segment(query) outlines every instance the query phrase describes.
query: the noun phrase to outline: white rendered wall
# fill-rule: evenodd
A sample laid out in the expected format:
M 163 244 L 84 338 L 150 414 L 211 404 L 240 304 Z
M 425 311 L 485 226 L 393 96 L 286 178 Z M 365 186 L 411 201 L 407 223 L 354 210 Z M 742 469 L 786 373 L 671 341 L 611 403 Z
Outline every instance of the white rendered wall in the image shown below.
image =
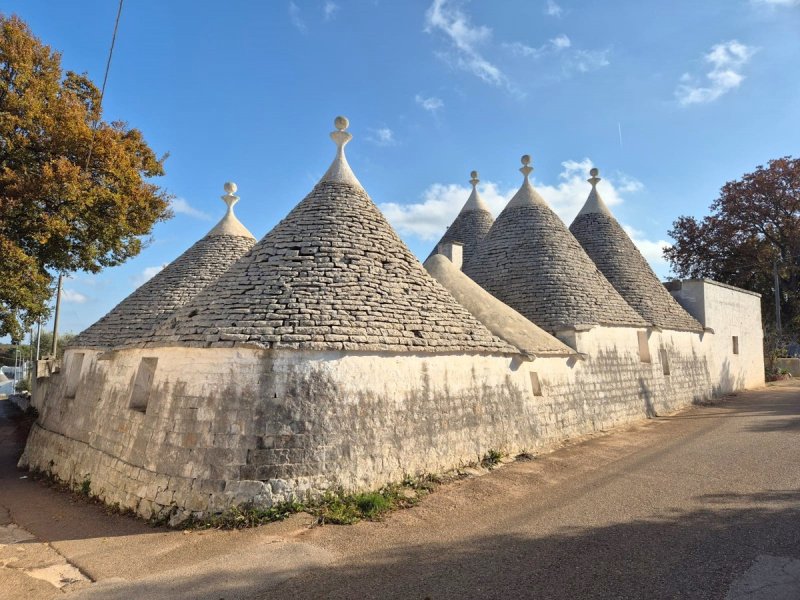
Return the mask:
M 670 291 L 682 306 L 705 326 L 713 330 L 713 334 L 706 334 L 711 342 L 708 352 L 712 371 L 714 393 L 718 395 L 741 389 L 748 389 L 764 385 L 763 331 L 762 327 L 760 295 L 708 280 L 688 280 L 669 284 Z M 738 354 L 734 354 L 733 336 L 738 337 Z
M 121 350 L 110 355 L 69 348 L 61 375 L 52 378 L 49 392 L 20 464 L 49 471 L 68 482 L 91 481 L 91 490 L 107 501 L 136 510 L 145 517 L 174 510 L 201 511 L 247 501 L 268 504 L 334 487 L 369 488 L 400 479 L 406 474 L 443 471 L 482 458 L 490 449 L 513 453 L 545 447 L 567 438 L 676 409 L 710 395 L 705 342 L 692 333 L 650 333 L 651 363 L 640 362 L 636 329 L 599 327 L 579 334 L 575 342 L 588 359 L 538 358 L 531 363 L 501 356 L 275 351 L 241 348 L 169 348 Z M 130 408 L 130 397 L 140 360 L 158 358 L 149 404 L 144 412 Z M 75 398 L 64 398 L 70 362 L 78 352 L 85 353 Z M 664 376 L 658 350 L 666 349 L 672 374 Z M 534 395 L 531 372 L 539 379 L 541 395 Z

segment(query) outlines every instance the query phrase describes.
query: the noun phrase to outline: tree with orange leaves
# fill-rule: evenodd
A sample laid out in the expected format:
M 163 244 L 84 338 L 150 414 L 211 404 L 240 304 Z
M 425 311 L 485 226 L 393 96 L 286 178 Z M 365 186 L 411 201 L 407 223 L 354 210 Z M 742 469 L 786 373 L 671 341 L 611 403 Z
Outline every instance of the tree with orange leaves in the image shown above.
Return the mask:
M 164 157 L 158 159 L 139 131 L 122 122 L 103 122 L 99 91 L 87 76 L 61 70 L 61 55 L 42 43 L 19 17 L 0 15 L 0 265 L 0 334 L 17 338 L 37 319 L 47 315 L 54 274 L 81 271 L 95 273 L 137 255 L 155 223 L 170 218 L 169 194 L 149 179 L 164 174 Z

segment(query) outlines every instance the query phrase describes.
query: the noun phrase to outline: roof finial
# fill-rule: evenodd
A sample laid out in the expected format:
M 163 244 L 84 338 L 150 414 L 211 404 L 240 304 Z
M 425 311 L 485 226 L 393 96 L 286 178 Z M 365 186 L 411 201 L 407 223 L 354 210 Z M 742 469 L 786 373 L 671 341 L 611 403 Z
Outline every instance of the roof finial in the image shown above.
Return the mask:
M 205 237 L 225 235 L 246 237 L 254 239 L 252 233 L 247 230 L 237 218 L 232 207 L 241 199 L 235 193 L 237 190 L 237 184 L 229 181 L 224 183 L 225 194 L 220 197 L 227 206 L 227 212 L 219 222 Z
M 332 132 L 330 135 L 331 137 L 337 145 L 338 151 L 338 155 L 342 155 L 344 151 L 344 146 L 352 139 L 352 135 L 345 130 L 349 127 L 349 120 L 343 116 L 337 116 L 334 121 L 334 125 L 337 131 Z
M 238 188 L 236 183 L 232 182 L 225 182 L 224 187 L 225 195 L 221 196 L 221 198 L 226 204 L 228 208 L 228 213 L 233 213 L 233 206 L 238 202 L 240 198 L 235 193 Z
M 523 174 L 526 180 L 528 180 L 529 173 L 533 172 L 533 168 L 530 167 L 531 159 L 530 155 L 525 154 L 521 158 L 521 162 L 523 166 L 519 169 Z
M 480 181 L 478 177 L 479 175 L 477 171 L 473 170 L 472 172 L 471 170 L 470 177 L 471 177 L 470 182 L 473 187 L 474 190 Z
M 593 188 L 596 188 L 597 183 L 602 179 L 598 177 L 600 171 L 596 168 L 592 168 L 591 170 L 590 168 L 590 176 L 591 176 L 587 181 L 591 184 Z
M 335 131 L 329 135 L 337 145 L 337 153 L 335 158 L 328 170 L 319 182 L 330 182 L 347 183 L 361 187 L 361 186 L 348 164 L 344 151 L 344 146 L 352 139 L 352 135 L 346 130 L 349 125 L 349 120 L 343 116 L 337 116 L 334 121 Z

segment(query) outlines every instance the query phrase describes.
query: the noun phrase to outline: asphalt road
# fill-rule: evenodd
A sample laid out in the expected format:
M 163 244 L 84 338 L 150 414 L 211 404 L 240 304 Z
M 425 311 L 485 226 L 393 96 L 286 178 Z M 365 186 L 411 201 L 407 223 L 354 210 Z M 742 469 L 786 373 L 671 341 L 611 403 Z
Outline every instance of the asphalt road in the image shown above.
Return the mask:
M 396 512 L 382 522 L 342 526 L 308 527 L 311 518 L 304 515 L 246 532 L 183 533 L 149 529 L 133 520 L 107 516 L 93 506 L 67 505 L 64 496 L 25 479 L 7 487 L 9 470 L 0 470 L 0 505 L 8 508 L 12 522 L 50 546 L 95 583 L 75 583 L 65 598 L 349 598 L 521 598 L 554 599 L 601 598 L 767 600 L 800 599 L 800 384 L 793 383 L 741 394 L 713 406 L 694 408 L 570 445 L 530 461 L 512 463 L 480 477 L 445 485 L 413 509 Z M 58 510 L 63 517 L 56 526 L 25 508 L 35 501 L 40 510 Z M 91 521 L 85 533 L 74 520 Z

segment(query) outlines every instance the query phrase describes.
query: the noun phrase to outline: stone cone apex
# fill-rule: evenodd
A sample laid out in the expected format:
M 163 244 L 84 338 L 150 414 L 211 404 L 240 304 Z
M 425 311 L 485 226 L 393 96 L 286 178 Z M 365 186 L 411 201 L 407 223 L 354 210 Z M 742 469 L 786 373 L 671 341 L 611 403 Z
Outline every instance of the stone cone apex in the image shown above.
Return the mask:
M 590 181 L 592 189 L 584 206 L 570 226 L 570 230 L 592 260 L 619 293 L 646 321 L 659 328 L 697 332 L 703 332 L 703 326 L 684 310 L 666 289 L 641 253 L 605 204 L 597 191 L 597 184 L 600 180 L 597 169 L 592 169 Z
M 207 237 L 225 235 L 248 237 L 255 241 L 255 238 L 249 230 L 241 223 L 235 215 L 233 207 L 241 199 L 234 194 L 237 190 L 237 185 L 231 181 L 224 184 L 225 195 L 221 196 L 227 207 L 227 212 L 217 225 L 205 236 Z
M 603 214 L 611 217 L 610 211 L 597 190 L 597 185 L 601 180 L 599 177 L 599 170 L 593 167 L 590 171 L 590 177 L 587 181 L 593 186 L 587 199 L 578 216 L 586 214 Z
M 522 166 L 519 170 L 524 176 L 523 184 L 517 192 L 508 203 L 506 208 L 513 208 L 530 206 L 548 207 L 544 200 L 534 188 L 529 179 L 529 175 L 534 171 L 530 164 L 532 158 L 528 155 L 522 155 L 521 160 Z
M 530 156 L 522 156 L 524 183 L 496 220 L 478 248 L 474 260 L 465 263 L 463 272 L 491 294 L 547 331 L 554 333 L 565 329 L 597 325 L 643 327 L 648 324 L 625 301 L 600 272 L 561 220 L 547 205 L 529 181 Z
M 123 300 L 107 314 L 80 334 L 70 342 L 70 347 L 97 348 L 101 349 L 144 344 L 154 329 L 169 318 L 173 313 L 195 297 L 200 291 L 214 281 L 255 245 L 255 238 L 238 220 L 233 213 L 232 207 L 238 197 L 232 195 L 236 190 L 235 184 L 226 184 L 226 193 L 236 199 L 227 201 L 228 211 L 223 218 L 210 232 Z
M 443 352 L 489 352 L 497 354 L 519 354 L 517 349 L 493 335 L 428 274 L 381 214 L 346 163 L 343 147 L 351 135 L 344 131 L 346 119 L 336 119 L 337 156 L 327 173 L 298 205 L 243 258 L 208 288 L 158 329 L 151 345 L 188 345 L 206 347 L 241 345 L 264 348 L 310 350 Z
M 493 224 L 494 220 L 488 206 L 481 197 L 476 186 L 479 182 L 477 171 L 472 171 L 470 181 L 472 188 L 470 196 L 453 222 L 439 241 L 434 247 L 429 257 L 439 252 L 439 247 L 444 243 L 457 242 L 463 244 L 464 262 L 471 260 L 479 243 L 485 236 Z
M 319 183 L 327 182 L 334 183 L 344 183 L 361 188 L 362 187 L 349 165 L 345 153 L 344 149 L 347 143 L 352 139 L 352 135 L 345 130 L 349 127 L 349 121 L 346 117 L 338 116 L 334 121 L 335 131 L 330 133 L 330 137 L 337 144 L 337 153 L 335 158 L 328 170 L 321 179 Z

